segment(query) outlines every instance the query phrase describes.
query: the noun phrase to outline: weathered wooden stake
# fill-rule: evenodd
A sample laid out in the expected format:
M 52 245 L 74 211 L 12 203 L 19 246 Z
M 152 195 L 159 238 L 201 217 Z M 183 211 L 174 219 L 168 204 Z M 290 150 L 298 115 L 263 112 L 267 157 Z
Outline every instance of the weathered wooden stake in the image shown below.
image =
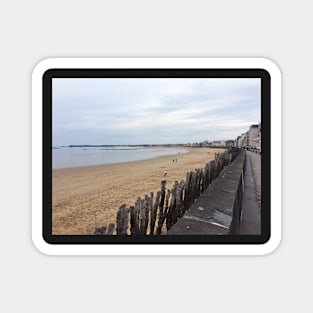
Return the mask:
M 139 233 L 139 209 L 138 211 L 137 207 L 131 206 L 130 209 L 130 229 L 131 235 L 138 235 Z
M 161 233 L 163 221 L 164 221 L 163 214 L 164 216 L 164 204 L 165 200 L 166 186 L 166 181 L 164 180 L 162 181 L 161 182 L 161 197 L 159 205 L 158 216 L 158 223 L 156 231 L 156 235 L 158 235 Z
M 117 213 L 117 230 L 116 228 L 117 235 L 127 235 L 128 224 L 129 220 L 129 210 L 124 203 L 119 209 Z
M 113 235 L 115 229 L 115 225 L 116 224 L 110 223 L 107 230 L 107 235 Z
M 161 193 L 162 192 L 158 191 L 156 197 L 156 199 L 152 207 L 152 211 L 150 215 L 150 235 L 153 235 L 154 233 L 155 223 L 156 225 L 157 210 L 158 208 L 161 195 Z

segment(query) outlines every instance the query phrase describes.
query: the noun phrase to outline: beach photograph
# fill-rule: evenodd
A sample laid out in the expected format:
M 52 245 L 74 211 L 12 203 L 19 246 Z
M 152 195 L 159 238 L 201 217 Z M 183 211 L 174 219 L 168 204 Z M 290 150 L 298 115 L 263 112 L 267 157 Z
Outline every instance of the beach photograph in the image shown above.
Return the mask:
M 260 176 L 261 162 L 261 101 L 260 97 L 261 83 L 258 78 L 102 78 L 53 78 L 52 83 L 52 235 L 146 235 L 203 234 L 207 235 L 260 234 L 261 204 Z M 254 184 L 244 192 L 244 180 L 251 176 Z M 250 207 L 244 210 L 246 197 Z

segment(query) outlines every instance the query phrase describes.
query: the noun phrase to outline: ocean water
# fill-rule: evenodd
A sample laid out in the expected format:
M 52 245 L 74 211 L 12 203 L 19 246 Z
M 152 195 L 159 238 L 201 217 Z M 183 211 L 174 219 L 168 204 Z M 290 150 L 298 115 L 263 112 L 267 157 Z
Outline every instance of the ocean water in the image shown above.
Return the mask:
M 106 164 L 111 164 L 150 159 L 155 157 L 167 155 L 173 155 L 173 156 L 188 152 L 188 148 L 177 148 L 155 147 L 151 148 L 147 147 L 114 146 L 111 147 L 105 146 L 107 147 L 53 147 L 52 152 L 52 168 L 62 168 L 86 166 Z

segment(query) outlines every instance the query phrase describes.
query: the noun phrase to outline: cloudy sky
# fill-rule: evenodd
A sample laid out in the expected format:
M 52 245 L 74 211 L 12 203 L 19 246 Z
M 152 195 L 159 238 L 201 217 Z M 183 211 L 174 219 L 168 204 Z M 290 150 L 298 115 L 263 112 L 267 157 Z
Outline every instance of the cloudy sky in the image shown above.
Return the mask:
M 166 78 L 130 78 L 126 79 L 116 78 L 90 78 L 84 79 L 54 78 L 53 83 L 53 146 L 73 144 L 140 144 L 183 143 L 230 139 L 234 139 L 243 132 L 247 131 L 250 125 L 260 122 L 261 101 L 260 96 L 261 84 L 260 79 L 234 79 L 184 78 L 178 79 Z

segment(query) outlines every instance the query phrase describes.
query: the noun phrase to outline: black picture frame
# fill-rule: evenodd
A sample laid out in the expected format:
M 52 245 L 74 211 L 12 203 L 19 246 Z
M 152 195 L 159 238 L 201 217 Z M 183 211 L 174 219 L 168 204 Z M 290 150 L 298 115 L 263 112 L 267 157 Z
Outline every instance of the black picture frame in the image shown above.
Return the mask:
M 211 68 L 199 69 L 168 68 L 160 69 L 134 69 L 130 68 L 120 69 L 91 69 L 79 68 L 75 69 L 61 68 L 56 69 L 50 69 L 45 72 L 42 78 L 42 84 L 43 96 L 42 100 L 43 112 L 43 140 L 42 144 L 43 148 L 42 154 L 43 160 L 43 201 L 42 205 L 43 227 L 43 237 L 46 242 L 50 244 L 101 244 L 105 245 L 114 244 L 226 244 L 264 244 L 270 239 L 271 231 L 271 223 L 270 219 L 271 207 L 271 162 L 270 158 L 271 142 L 271 125 L 270 121 L 271 103 L 271 79 L 270 75 L 266 70 L 257 68 L 251 69 L 232 68 L 228 69 L 209 69 Z M 136 236 L 118 236 L 74 235 L 52 235 L 52 108 L 52 78 L 183 78 L 261 78 L 261 114 L 262 136 L 261 151 L 262 149 L 261 164 L 261 235 L 209 235 L 205 236 L 191 235 L 149 236 L 140 235 Z

